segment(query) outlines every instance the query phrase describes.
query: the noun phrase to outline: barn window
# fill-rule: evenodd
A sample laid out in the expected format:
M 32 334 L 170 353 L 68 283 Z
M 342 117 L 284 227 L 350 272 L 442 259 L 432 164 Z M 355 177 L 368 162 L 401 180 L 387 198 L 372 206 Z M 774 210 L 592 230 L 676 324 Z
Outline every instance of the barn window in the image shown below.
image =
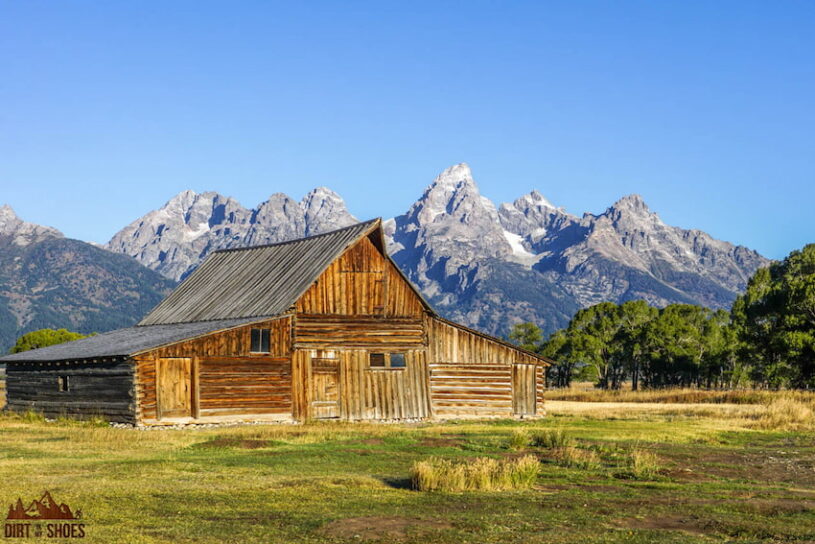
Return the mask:
M 253 328 L 251 331 L 251 344 L 250 351 L 254 353 L 270 353 L 270 329 L 263 329 Z
M 57 386 L 59 392 L 65 392 L 69 391 L 69 376 L 57 376 Z
M 402 368 L 406 367 L 405 355 L 402 353 L 391 353 L 390 356 L 390 368 Z
M 384 353 L 370 353 L 369 357 L 369 361 L 370 367 L 375 368 L 383 368 L 386 366 L 385 355 Z
M 398 369 L 407 367 L 404 353 L 369 353 L 369 367 L 372 368 L 380 368 L 378 369 L 389 368 Z

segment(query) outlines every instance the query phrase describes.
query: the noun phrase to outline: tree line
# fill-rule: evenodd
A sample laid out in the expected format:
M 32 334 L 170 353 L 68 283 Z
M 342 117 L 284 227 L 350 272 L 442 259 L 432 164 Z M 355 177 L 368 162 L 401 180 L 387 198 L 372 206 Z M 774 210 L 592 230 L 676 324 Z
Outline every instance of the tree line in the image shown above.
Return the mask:
M 525 348 L 557 361 L 548 370 L 549 385 L 557 387 L 568 386 L 572 380 L 594 380 L 600 388 L 617 389 L 628 379 L 633 389 L 671 387 L 737 388 L 743 387 L 815 389 L 815 244 L 810 244 L 779 262 L 758 270 L 749 281 L 746 291 L 736 299 L 730 311 L 716 310 L 689 304 L 673 304 L 660 309 L 652 307 L 640 299 L 617 304 L 605 302 L 578 311 L 566 328 L 555 332 L 545 341 L 539 327 L 531 323 L 515 324 L 509 339 Z

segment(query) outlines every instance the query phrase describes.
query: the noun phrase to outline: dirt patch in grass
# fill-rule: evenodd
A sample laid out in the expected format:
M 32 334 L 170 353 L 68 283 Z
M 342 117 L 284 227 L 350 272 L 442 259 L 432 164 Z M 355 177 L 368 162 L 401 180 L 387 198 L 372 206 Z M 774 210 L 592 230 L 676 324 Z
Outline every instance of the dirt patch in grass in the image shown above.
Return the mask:
M 709 534 L 712 532 L 708 522 L 694 517 L 672 516 L 658 516 L 652 517 L 623 520 L 620 522 L 621 526 L 631 529 L 648 530 L 682 531 L 695 534 Z
M 739 450 L 717 450 L 707 449 L 689 454 L 676 455 L 668 445 L 659 445 L 656 450 L 662 455 L 678 464 L 667 473 L 671 479 L 690 481 L 709 481 L 717 478 L 734 479 L 743 479 L 761 482 L 782 482 L 815 487 L 815 461 L 798 451 L 783 450 L 754 452 Z
M 359 540 L 379 540 L 383 539 L 398 540 L 411 536 L 422 536 L 433 532 L 453 528 L 451 523 L 441 520 L 432 520 L 398 517 L 358 517 L 338 520 L 327 524 L 321 530 L 326 536 Z
M 780 499 L 750 499 L 745 501 L 743 510 L 764 516 L 774 516 L 788 514 L 794 514 L 810 512 L 815 512 L 815 501 L 778 498 Z
M 423 447 L 438 448 L 448 447 L 455 448 L 462 446 L 465 442 L 463 440 L 454 438 L 443 438 L 429 437 L 421 440 L 418 445 Z
M 360 440 L 362 441 L 357 441 L 357 443 L 365 445 L 382 445 L 384 444 L 384 440 L 380 438 L 369 438 L 371 439 Z
M 617 487 L 609 485 L 578 485 L 573 488 L 588 492 L 613 493 L 619 493 L 621 487 Z
M 257 449 L 269 447 L 269 442 L 264 440 L 244 439 L 233 439 L 221 438 L 198 444 L 198 447 L 209 448 L 225 448 L 248 449 Z

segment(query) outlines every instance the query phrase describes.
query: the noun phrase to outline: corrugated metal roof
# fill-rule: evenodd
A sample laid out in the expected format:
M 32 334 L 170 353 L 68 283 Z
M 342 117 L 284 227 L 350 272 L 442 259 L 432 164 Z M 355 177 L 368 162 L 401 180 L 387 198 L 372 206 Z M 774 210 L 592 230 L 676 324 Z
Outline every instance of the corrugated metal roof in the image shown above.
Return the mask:
M 139 326 L 121 329 L 70 342 L 0 357 L 0 363 L 19 362 L 64 361 L 73 360 L 130 356 L 150 349 L 250 323 L 259 320 L 255 318 L 239 318 L 233 319 L 191 323 Z
M 276 244 L 216 251 L 171 294 L 158 305 L 141 321 L 139 325 L 150 325 L 245 317 L 262 317 L 278 315 L 287 311 L 333 261 L 354 242 L 379 226 L 379 218 L 323 234 Z

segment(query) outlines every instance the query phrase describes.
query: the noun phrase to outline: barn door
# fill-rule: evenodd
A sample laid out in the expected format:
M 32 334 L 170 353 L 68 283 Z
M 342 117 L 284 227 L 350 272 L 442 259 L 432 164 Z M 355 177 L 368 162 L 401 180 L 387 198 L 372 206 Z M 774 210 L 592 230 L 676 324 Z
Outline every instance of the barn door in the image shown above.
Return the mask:
M 340 418 L 340 363 L 339 354 L 335 351 L 313 350 L 311 354 L 311 385 L 312 389 L 311 416 L 316 419 Z
M 520 416 L 529 415 L 535 415 L 536 411 L 536 366 L 525 364 L 513 364 L 513 371 L 512 387 L 513 393 L 513 413 Z
M 191 358 L 159 358 L 157 364 L 156 381 L 159 418 L 174 418 L 191 417 L 192 413 L 192 362 Z

